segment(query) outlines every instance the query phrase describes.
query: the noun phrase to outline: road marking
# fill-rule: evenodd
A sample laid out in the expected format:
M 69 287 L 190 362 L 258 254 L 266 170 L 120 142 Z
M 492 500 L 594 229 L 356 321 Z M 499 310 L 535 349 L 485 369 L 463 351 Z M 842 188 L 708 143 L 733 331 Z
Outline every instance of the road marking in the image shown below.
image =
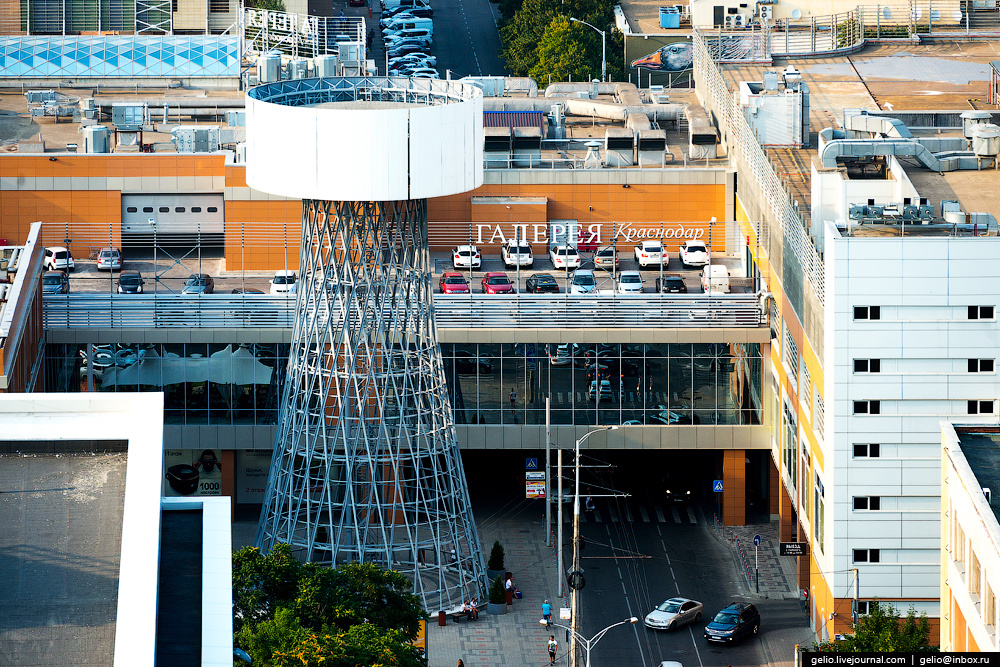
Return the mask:
M 594 521 L 598 523 L 602 523 L 603 521 L 601 515 L 598 510 L 595 509 L 593 512 L 594 517 Z
M 697 519 L 693 510 L 689 507 L 685 507 L 688 517 L 690 525 L 697 525 Z
M 644 506 L 639 506 L 639 511 L 643 522 L 650 522 L 650 519 L 648 514 Z
M 676 507 L 671 507 L 671 513 L 675 523 L 681 523 L 681 521 L 679 513 Z
M 655 512 L 657 516 L 659 522 L 664 523 L 665 521 L 665 517 L 660 506 L 655 506 Z
M 619 517 L 617 513 L 613 507 L 609 507 L 608 509 L 610 517 L 610 522 L 619 522 Z
M 689 625 L 688 627 L 692 642 L 695 649 L 696 655 L 698 659 L 699 665 L 700 667 L 704 667 L 697 644 L 693 631 L 692 627 Z
M 627 523 L 628 522 L 634 522 L 634 518 L 631 512 L 629 505 L 625 503 L 624 508 Z

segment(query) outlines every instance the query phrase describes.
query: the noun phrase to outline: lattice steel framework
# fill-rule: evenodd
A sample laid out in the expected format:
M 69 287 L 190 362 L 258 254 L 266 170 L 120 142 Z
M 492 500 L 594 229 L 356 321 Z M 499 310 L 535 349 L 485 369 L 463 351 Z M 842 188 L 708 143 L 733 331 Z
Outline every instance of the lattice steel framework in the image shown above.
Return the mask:
M 487 581 L 458 448 L 434 322 L 425 199 L 404 201 L 368 202 L 304 200 L 297 310 L 276 445 L 256 545 L 266 550 L 278 542 L 290 543 L 303 559 L 336 565 L 352 561 L 374 562 L 408 575 L 427 609 L 446 609 L 483 592 Z

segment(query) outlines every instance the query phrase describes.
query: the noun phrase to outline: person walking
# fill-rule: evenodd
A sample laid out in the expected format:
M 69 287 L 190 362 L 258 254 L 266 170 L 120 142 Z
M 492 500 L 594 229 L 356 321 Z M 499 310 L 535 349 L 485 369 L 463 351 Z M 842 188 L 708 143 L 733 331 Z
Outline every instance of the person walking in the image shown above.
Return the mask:
M 554 635 L 550 635 L 547 645 L 548 654 L 550 659 L 550 665 L 554 665 L 555 661 L 558 644 L 554 637 Z
M 546 622 L 550 622 L 552 610 L 550 602 L 547 598 L 542 605 L 541 609 L 543 618 Z
M 457 667 L 465 667 L 464 663 L 462 659 L 460 659 L 459 658 Z
M 512 388 L 509 395 L 510 405 L 512 412 L 516 411 L 515 410 L 516 398 L 517 396 L 515 388 Z

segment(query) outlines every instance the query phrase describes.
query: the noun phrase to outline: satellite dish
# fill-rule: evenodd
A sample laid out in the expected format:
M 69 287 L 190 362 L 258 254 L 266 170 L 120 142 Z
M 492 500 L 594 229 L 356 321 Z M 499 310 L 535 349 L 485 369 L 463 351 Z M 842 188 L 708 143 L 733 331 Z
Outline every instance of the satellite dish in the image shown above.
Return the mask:
M 961 22 L 963 19 L 963 12 L 959 9 L 953 10 L 952 17 L 953 21 L 957 22 Z
M 801 10 L 797 8 L 796 8 L 792 10 L 791 14 L 791 18 L 795 20 L 796 20 L 801 18 L 802 14 Z
M 930 17 L 932 21 L 940 21 L 941 17 L 941 14 L 939 10 L 933 9 L 930 13 Z
M 911 14 L 912 20 L 917 21 L 921 19 L 922 13 L 922 9 L 919 7 L 912 7 Z
M 882 15 L 883 19 L 887 20 L 891 19 L 891 11 L 889 7 L 884 7 L 882 10 Z

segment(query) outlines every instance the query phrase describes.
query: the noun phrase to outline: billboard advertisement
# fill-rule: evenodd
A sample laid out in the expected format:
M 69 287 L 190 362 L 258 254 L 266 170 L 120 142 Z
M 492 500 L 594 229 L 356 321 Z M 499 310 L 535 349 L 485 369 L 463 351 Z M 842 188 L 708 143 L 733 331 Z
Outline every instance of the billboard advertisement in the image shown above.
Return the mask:
M 168 497 L 217 496 L 222 495 L 222 466 L 221 457 L 217 451 L 212 449 L 203 450 L 164 450 L 164 466 L 165 476 L 162 495 Z
M 688 87 L 691 83 L 691 75 L 693 64 L 693 44 L 689 35 L 668 34 L 658 35 L 626 35 L 625 40 L 625 52 L 626 70 L 632 81 L 642 88 L 652 85 L 677 86 Z

